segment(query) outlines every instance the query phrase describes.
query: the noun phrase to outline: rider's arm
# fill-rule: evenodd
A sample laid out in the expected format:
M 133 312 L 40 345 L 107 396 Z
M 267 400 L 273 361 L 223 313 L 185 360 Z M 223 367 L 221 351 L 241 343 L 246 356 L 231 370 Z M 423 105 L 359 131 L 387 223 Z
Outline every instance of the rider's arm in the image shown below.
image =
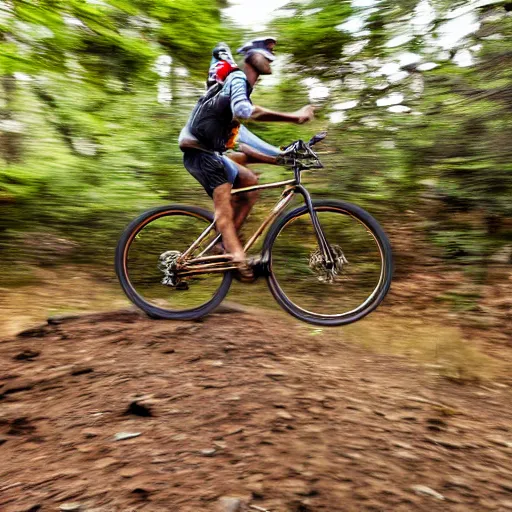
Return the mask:
M 275 165 L 277 162 L 276 156 L 267 155 L 244 143 L 240 143 L 239 146 L 240 151 L 246 156 L 246 163 L 255 163 L 259 162 L 262 163 L 266 163 Z
M 251 117 L 252 120 L 266 122 L 289 122 L 298 124 L 302 124 L 312 119 L 314 114 L 313 107 L 307 106 L 293 113 L 283 113 L 277 112 L 255 105 Z
M 265 122 L 273 121 L 288 122 L 299 124 L 305 123 L 314 117 L 314 111 L 313 107 L 309 105 L 293 113 L 282 113 L 269 110 L 262 107 L 253 105 L 249 97 L 247 89 L 247 82 L 244 78 L 237 76 L 233 76 L 230 85 L 231 89 L 230 94 L 230 98 L 232 111 L 235 118 L 244 120 L 249 119 Z
M 239 150 L 245 154 L 249 163 L 264 162 L 262 163 L 277 164 L 276 157 L 282 153 L 279 148 L 268 143 L 253 133 L 242 124 L 239 129 L 237 142 L 238 141 Z
M 231 81 L 230 99 L 232 112 L 233 112 L 233 117 L 239 119 L 250 119 L 253 112 L 254 107 L 249 97 L 247 89 L 247 83 L 245 79 L 240 77 L 234 77 Z

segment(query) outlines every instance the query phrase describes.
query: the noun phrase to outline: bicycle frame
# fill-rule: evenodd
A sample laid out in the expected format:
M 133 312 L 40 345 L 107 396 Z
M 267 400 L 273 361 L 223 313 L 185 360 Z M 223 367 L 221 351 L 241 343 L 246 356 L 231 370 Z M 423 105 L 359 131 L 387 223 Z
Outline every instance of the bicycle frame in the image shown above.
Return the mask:
M 319 245 L 325 259 L 326 265 L 329 269 L 333 264 L 334 258 L 313 206 L 310 194 L 301 183 L 301 169 L 295 166 L 294 170 L 295 178 L 288 180 L 266 184 L 258 185 L 232 190 L 230 194 L 235 195 L 259 190 L 275 188 L 285 186 L 280 198 L 270 213 L 243 247 L 245 252 L 249 251 L 264 231 L 286 208 L 298 192 L 302 195 L 311 217 Z M 199 274 L 224 272 L 238 268 L 232 264 L 228 255 L 219 255 L 203 256 L 221 240 L 221 234 L 217 235 L 201 252 L 198 256 L 188 259 L 212 231 L 215 227 L 215 221 L 206 228 L 186 251 L 179 258 L 177 264 L 180 277 L 185 277 Z

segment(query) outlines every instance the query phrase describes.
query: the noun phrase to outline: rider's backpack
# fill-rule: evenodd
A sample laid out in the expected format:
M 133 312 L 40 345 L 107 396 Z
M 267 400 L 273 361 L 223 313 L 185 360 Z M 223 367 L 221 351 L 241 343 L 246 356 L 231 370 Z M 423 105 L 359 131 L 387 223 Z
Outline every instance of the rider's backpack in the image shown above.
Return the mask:
M 223 152 L 226 148 L 226 144 L 229 140 L 234 129 L 239 126 L 239 122 L 233 119 L 233 115 L 230 102 L 230 93 L 224 89 L 230 87 L 230 82 L 225 80 L 224 84 L 216 83 L 208 89 L 204 96 L 199 99 L 192 113 L 188 124 L 188 128 L 190 132 L 201 144 L 204 148 L 215 151 Z M 246 82 L 248 89 L 250 87 L 243 72 L 235 69 L 228 74 L 238 71 Z

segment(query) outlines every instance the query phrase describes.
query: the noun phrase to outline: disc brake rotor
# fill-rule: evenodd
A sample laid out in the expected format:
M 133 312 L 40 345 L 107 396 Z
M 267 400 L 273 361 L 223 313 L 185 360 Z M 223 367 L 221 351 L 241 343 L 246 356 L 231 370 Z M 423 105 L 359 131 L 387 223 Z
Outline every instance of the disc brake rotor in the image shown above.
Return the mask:
M 330 248 L 334 258 L 334 263 L 331 269 L 327 267 L 322 251 L 318 249 L 311 253 L 309 261 L 309 267 L 316 275 L 319 281 L 324 282 L 331 283 L 335 282 L 336 278 L 341 275 L 344 265 L 349 264 L 341 248 L 336 245 L 331 245 Z

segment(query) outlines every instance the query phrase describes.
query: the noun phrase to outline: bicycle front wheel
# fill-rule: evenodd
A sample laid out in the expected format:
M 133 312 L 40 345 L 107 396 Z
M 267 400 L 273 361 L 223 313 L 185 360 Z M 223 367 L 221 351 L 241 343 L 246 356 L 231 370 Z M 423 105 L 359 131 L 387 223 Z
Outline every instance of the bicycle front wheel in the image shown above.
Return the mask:
M 352 204 L 333 200 L 312 201 L 326 238 L 336 259 L 334 272 L 326 268 L 307 206 L 300 207 L 286 214 L 277 221 L 267 235 L 263 250 L 270 255 L 268 283 L 271 292 L 276 300 L 284 309 L 297 318 L 316 325 L 333 326 L 346 324 L 357 321 L 375 309 L 384 298 L 390 287 L 393 268 L 391 246 L 384 232 L 376 220 L 363 209 Z
M 199 236 L 213 221 L 213 214 L 198 207 L 172 205 L 155 208 L 144 213 L 128 226 L 121 237 L 117 246 L 115 264 L 118 277 L 121 285 L 128 298 L 151 317 L 180 320 L 188 320 L 205 316 L 217 307 L 228 292 L 232 279 L 232 272 L 204 274 L 186 278 L 176 286 L 169 285 L 165 271 L 173 257 L 181 254 L 189 248 Z M 202 247 L 206 247 L 216 234 L 214 229 L 202 243 Z

